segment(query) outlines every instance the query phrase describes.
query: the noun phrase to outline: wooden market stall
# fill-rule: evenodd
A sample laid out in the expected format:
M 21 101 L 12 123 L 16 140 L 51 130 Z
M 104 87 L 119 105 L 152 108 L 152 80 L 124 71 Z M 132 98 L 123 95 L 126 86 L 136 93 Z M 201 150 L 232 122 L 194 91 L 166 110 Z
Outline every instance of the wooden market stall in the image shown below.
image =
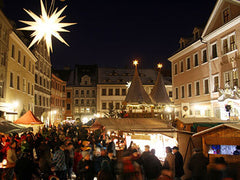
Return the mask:
M 209 158 L 210 165 L 213 162 L 216 157 L 224 157 L 227 163 L 232 164 L 240 164 L 240 155 L 233 155 L 237 145 L 240 145 L 240 123 L 236 123 L 234 124 L 222 124 L 208 129 L 200 132 L 193 135 L 193 138 L 201 138 L 202 142 L 202 146 L 203 152 L 206 157 L 210 157 Z

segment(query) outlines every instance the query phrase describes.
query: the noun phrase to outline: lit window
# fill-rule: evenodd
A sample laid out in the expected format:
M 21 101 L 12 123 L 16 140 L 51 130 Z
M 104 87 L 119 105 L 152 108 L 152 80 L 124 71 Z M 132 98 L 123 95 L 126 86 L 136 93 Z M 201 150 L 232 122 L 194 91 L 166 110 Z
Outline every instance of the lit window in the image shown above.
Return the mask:
M 226 8 L 223 12 L 223 22 L 224 24 L 228 22 L 229 22 L 230 18 L 230 14 L 228 13 L 230 13 L 229 8 Z

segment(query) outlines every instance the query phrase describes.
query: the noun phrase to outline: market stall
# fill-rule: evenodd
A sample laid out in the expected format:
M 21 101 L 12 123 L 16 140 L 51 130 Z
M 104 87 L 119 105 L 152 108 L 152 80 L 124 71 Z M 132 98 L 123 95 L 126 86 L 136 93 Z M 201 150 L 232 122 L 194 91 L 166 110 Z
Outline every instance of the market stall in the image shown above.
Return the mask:
M 15 124 L 10 121 L 8 121 L 4 119 L 0 118 L 0 133 L 4 134 L 15 133 L 20 133 L 32 130 L 32 128 L 27 128 L 20 125 Z
M 35 133 L 39 131 L 38 130 L 43 126 L 43 124 L 39 119 L 35 117 L 33 113 L 30 111 L 27 112 L 21 117 L 15 121 L 13 122 L 16 124 L 20 124 L 25 127 L 31 127 L 33 128 L 33 132 Z

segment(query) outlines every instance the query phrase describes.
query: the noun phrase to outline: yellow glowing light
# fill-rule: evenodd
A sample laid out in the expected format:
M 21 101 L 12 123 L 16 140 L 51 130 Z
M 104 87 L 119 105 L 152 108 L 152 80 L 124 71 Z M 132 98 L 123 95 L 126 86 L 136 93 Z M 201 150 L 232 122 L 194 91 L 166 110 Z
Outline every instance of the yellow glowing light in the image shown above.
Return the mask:
M 134 60 L 133 63 L 136 67 L 138 64 L 138 60 Z
M 160 62 L 157 66 L 160 70 L 163 66 Z
M 60 41 L 68 46 L 67 42 L 63 39 L 59 33 L 60 32 L 70 32 L 67 30 L 63 28 L 65 27 L 76 24 L 77 23 L 59 23 L 66 17 L 64 16 L 60 17 L 60 16 L 67 6 L 58 11 L 57 10 L 59 9 L 55 9 L 52 13 L 48 14 L 47 13 L 43 3 L 42 0 L 40 0 L 41 7 L 41 11 L 42 15 L 38 16 L 31 11 L 29 10 L 23 9 L 35 20 L 33 21 L 23 21 L 21 20 L 19 21 L 26 24 L 30 26 L 28 26 L 23 28 L 19 28 L 19 30 L 34 31 L 31 35 L 31 37 L 35 37 L 34 38 L 29 46 L 29 48 L 35 44 L 35 43 L 39 43 L 42 39 L 44 39 L 46 43 L 48 54 L 50 54 L 50 50 L 52 53 L 52 36 L 56 37 Z

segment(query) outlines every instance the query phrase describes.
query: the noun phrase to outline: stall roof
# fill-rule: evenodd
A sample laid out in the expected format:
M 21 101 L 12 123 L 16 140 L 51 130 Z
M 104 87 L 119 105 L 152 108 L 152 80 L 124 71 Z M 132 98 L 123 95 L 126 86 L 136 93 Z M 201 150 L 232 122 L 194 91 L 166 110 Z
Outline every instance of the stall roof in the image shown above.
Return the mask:
M 11 133 L 19 133 L 28 131 L 33 130 L 32 128 L 28 128 L 15 124 L 10 121 L 8 121 L 4 119 L 0 118 L 0 133 L 8 134 Z
M 131 131 L 141 131 L 152 130 L 150 131 L 164 130 L 164 129 L 169 131 L 169 129 L 176 129 L 170 125 L 165 121 L 155 118 L 121 118 L 123 119 L 117 118 L 98 118 L 93 125 L 93 127 L 95 123 L 99 125 L 100 124 L 106 128 L 107 129 L 112 130 Z
M 39 119 L 35 117 L 33 113 L 29 110 L 29 111 L 24 114 L 24 115 L 14 122 L 16 124 L 21 124 L 30 125 L 39 124 L 43 124 Z
M 237 124 L 224 124 L 218 125 L 208 129 L 204 130 L 193 135 L 193 137 L 199 136 L 207 133 L 217 129 L 219 128 L 226 127 L 232 128 L 238 130 L 240 130 L 240 123 L 235 123 Z
M 178 118 L 179 120 L 185 124 L 201 123 L 210 123 L 208 124 L 213 123 L 235 123 L 239 121 L 237 120 L 222 120 L 218 118 L 212 117 L 190 117 L 186 118 Z

